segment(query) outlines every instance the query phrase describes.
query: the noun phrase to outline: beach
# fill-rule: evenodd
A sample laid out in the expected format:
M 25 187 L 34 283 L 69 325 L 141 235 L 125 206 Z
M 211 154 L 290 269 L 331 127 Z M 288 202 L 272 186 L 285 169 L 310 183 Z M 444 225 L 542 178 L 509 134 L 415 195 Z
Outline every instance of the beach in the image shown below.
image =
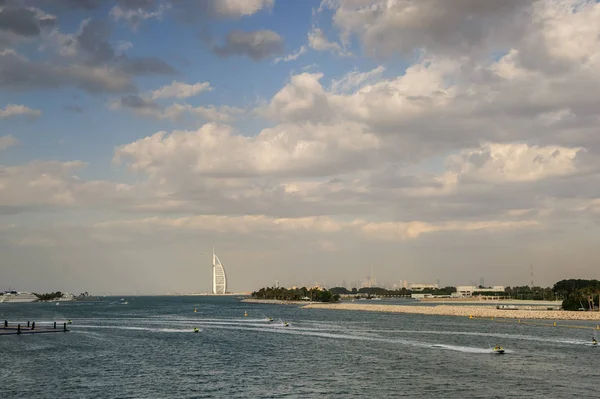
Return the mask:
M 584 312 L 553 310 L 535 310 L 531 309 L 525 310 L 501 309 L 496 309 L 495 306 L 447 306 L 449 305 L 429 306 L 379 305 L 347 303 L 313 303 L 302 306 L 306 309 L 319 309 L 338 310 L 361 311 L 415 314 L 447 316 L 456 316 L 480 318 L 484 317 L 526 319 L 569 320 L 577 320 L 600 321 L 600 312 Z

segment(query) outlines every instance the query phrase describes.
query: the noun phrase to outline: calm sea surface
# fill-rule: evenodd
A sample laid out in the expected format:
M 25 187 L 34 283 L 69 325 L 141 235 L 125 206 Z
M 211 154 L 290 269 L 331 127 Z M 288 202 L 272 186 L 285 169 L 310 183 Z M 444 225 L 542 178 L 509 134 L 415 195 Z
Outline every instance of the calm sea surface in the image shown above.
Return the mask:
M 594 329 L 577 329 L 501 323 L 467 318 L 301 309 L 296 306 L 245 304 L 232 297 L 126 297 L 127 304 L 121 304 L 120 298 L 109 298 L 96 302 L 0 304 L 0 319 L 12 321 L 44 321 L 73 319 L 70 333 L 11 336 L 0 336 L 0 398 L 317 398 L 396 398 L 600 398 L 600 347 L 590 347 Z M 508 349 L 506 355 L 492 355 L 489 348 L 497 343 Z M 275 318 L 271 324 L 266 319 L 266 315 Z M 194 326 L 202 330 L 193 334 Z

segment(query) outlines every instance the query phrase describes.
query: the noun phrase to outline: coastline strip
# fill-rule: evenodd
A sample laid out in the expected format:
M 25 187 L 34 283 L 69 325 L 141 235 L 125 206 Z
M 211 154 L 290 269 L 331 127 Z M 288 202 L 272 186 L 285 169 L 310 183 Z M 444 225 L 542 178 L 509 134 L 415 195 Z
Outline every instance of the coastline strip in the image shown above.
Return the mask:
M 496 309 L 495 307 L 475 306 L 450 306 L 446 305 L 432 306 L 377 305 L 368 305 L 348 303 L 333 304 L 329 303 L 313 303 L 311 304 L 304 304 L 303 308 L 308 309 L 317 309 L 340 310 L 381 312 L 430 315 L 447 316 L 457 316 L 477 318 L 527 319 L 566 320 L 600 321 L 600 312 L 582 312 L 555 310 L 551 311 L 545 310 L 516 310 Z

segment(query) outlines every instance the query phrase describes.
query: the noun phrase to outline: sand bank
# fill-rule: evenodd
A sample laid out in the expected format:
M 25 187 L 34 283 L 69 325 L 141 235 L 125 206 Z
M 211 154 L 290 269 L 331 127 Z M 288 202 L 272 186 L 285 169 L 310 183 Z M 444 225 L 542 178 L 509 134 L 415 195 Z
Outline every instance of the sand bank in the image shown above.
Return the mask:
M 303 308 L 312 309 L 320 309 L 343 310 L 366 311 L 397 313 L 403 313 L 432 315 L 474 317 L 491 317 L 504 318 L 527 319 L 571 320 L 579 320 L 600 321 L 600 312 L 555 311 L 541 310 L 508 310 L 496 309 L 495 306 L 449 306 L 445 305 L 435 306 L 414 306 L 392 305 L 368 305 L 349 303 L 329 304 L 331 303 L 314 303 L 305 305 Z

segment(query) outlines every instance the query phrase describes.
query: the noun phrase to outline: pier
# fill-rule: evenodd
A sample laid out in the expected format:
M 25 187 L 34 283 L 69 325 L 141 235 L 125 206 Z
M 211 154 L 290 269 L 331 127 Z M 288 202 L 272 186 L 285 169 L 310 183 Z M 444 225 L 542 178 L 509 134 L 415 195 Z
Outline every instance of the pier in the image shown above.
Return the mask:
M 60 323 L 54 322 L 50 324 L 38 325 L 34 322 L 29 321 L 16 323 L 10 323 L 5 319 L 0 330 L 0 336 L 9 335 L 36 334 L 49 333 L 66 332 L 70 331 L 67 327 L 67 322 Z

